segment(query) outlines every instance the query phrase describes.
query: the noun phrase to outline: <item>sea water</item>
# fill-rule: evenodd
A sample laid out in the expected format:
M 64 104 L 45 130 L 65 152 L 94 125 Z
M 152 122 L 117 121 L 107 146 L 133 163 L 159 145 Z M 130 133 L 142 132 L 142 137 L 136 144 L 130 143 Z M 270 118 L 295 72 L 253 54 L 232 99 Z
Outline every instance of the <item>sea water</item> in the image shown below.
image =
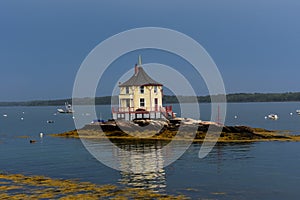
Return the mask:
M 27 175 L 43 175 L 55 178 L 76 179 L 101 184 L 115 184 L 120 186 L 152 189 L 160 193 L 177 194 L 183 194 L 194 199 L 204 198 L 217 199 L 297 199 L 300 194 L 299 188 L 300 180 L 300 142 L 266 142 L 244 143 L 225 143 L 217 144 L 207 157 L 199 160 L 198 155 L 201 144 L 192 144 L 180 158 L 168 166 L 157 171 L 145 173 L 139 173 L 121 172 L 107 167 L 91 155 L 79 139 L 73 139 L 50 137 L 48 133 L 57 133 L 75 129 L 72 114 L 56 114 L 57 107 L 0 107 L 0 170 L 10 173 L 21 173 Z M 226 125 L 246 125 L 276 130 L 289 130 L 293 134 L 299 134 L 300 126 L 300 117 L 294 111 L 300 107 L 298 102 L 288 103 L 229 103 L 227 108 Z M 142 151 L 158 151 L 161 144 L 150 145 L 136 144 L 129 144 L 125 141 L 119 141 L 117 145 L 130 146 Z M 210 120 L 210 104 L 200 104 L 201 119 Z M 110 118 L 110 106 L 97 106 L 97 111 L 105 119 Z M 137 157 L 120 157 L 125 161 L 122 166 L 126 168 L 134 167 Z M 151 155 L 151 161 L 157 165 L 163 164 L 165 158 L 159 154 Z M 264 117 L 271 113 L 279 114 L 279 119 L 274 121 Z M 98 141 L 97 145 L 105 149 L 108 143 Z M 173 109 L 180 114 L 180 105 L 174 104 Z M 55 123 L 47 123 L 47 120 L 53 120 Z M 179 141 L 176 148 L 182 148 Z M 40 138 L 40 132 L 44 132 L 44 136 Z M 30 144 L 29 140 L 37 140 Z M 191 109 L 196 105 L 190 104 Z

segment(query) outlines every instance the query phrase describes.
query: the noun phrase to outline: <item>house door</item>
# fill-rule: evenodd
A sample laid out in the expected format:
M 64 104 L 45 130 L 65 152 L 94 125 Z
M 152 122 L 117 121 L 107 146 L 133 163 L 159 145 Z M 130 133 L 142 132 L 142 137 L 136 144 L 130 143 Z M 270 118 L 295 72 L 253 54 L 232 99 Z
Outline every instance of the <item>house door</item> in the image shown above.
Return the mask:
M 158 111 L 158 98 L 156 98 L 154 99 L 155 111 Z

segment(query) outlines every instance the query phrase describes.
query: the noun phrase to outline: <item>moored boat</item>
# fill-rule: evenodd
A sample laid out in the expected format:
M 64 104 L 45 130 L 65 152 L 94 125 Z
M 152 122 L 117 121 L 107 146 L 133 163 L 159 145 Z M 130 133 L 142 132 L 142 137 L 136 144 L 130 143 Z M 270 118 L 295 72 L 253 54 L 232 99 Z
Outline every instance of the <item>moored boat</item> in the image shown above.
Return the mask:
M 67 102 L 65 102 L 65 110 L 63 109 L 58 109 L 56 110 L 60 113 L 73 113 L 74 112 L 72 108 L 72 105 Z
M 270 114 L 269 113 L 268 118 L 274 120 L 276 120 L 280 117 L 276 114 Z

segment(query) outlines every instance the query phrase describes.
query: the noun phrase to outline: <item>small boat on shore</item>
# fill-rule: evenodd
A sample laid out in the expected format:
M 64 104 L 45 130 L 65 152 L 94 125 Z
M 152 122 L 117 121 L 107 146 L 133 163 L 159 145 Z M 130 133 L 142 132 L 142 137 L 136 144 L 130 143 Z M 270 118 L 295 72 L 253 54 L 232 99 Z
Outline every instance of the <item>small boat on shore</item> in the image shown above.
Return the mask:
M 72 105 L 67 102 L 65 102 L 65 110 L 63 109 L 58 109 L 56 110 L 60 113 L 73 113 L 74 112 L 72 108 Z

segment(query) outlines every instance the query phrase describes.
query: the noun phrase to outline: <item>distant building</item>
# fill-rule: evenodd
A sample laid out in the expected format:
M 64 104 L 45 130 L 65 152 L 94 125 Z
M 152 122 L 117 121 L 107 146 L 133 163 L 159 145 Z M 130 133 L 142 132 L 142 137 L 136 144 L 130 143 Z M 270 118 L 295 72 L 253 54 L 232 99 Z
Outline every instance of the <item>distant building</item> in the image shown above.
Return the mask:
M 170 106 L 162 107 L 163 85 L 160 83 L 154 80 L 146 73 L 142 67 L 141 57 L 139 56 L 138 64 L 135 65 L 134 72 L 133 76 L 129 79 L 123 83 L 119 85 L 120 90 L 119 99 L 119 107 L 113 108 L 112 113 L 114 119 L 122 119 L 126 120 L 141 119 L 155 119 L 168 118 L 173 117 L 172 107 Z

